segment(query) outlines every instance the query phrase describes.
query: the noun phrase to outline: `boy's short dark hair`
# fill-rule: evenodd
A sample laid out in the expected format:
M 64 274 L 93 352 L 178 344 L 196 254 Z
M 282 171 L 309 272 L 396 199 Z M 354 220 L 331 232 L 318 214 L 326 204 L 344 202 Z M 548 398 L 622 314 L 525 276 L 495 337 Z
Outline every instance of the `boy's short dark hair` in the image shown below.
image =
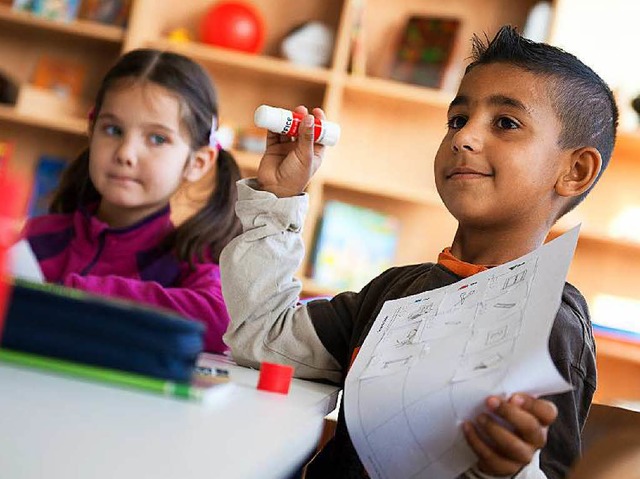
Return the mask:
M 599 179 L 609 162 L 614 146 L 618 121 L 618 111 L 613 94 L 608 86 L 594 71 L 575 56 L 559 48 L 543 43 L 534 42 L 521 36 L 513 26 L 503 26 L 491 41 L 485 42 L 477 36 L 473 36 L 472 61 L 465 70 L 465 74 L 477 66 L 495 63 L 504 63 L 513 65 L 533 73 L 549 77 L 550 81 L 550 95 L 553 107 L 562 125 L 558 146 L 565 148 L 596 147 L 602 158 L 602 167 L 593 185 L 585 192 L 572 200 L 559 216 L 565 214 L 579 204 L 587 195 Z

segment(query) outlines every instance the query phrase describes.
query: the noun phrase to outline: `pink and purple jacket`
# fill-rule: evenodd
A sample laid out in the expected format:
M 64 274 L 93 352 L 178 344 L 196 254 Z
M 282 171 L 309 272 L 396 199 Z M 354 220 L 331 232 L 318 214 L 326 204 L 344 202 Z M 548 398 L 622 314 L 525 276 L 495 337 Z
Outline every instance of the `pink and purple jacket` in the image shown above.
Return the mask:
M 170 220 L 170 210 L 168 206 L 129 227 L 118 229 L 110 227 L 85 210 L 81 209 L 72 214 L 53 214 L 32 218 L 26 226 L 25 235 L 39 263 L 46 281 L 52 282 L 106 296 L 117 297 L 166 308 L 203 324 L 206 329 L 204 340 L 205 351 L 222 352 L 227 350 L 222 338 L 230 319 L 222 297 L 219 268 L 215 263 L 197 263 L 192 270 L 186 262 L 181 262 L 172 253 L 160 251 L 160 242 L 175 228 Z

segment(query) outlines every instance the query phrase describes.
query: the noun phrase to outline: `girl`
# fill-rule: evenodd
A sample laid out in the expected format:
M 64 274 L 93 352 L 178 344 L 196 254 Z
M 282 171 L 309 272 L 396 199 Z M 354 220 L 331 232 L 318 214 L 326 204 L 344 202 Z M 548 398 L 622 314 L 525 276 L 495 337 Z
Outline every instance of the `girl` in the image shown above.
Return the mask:
M 221 339 L 230 320 L 221 293 L 218 260 L 222 248 L 239 233 L 239 223 L 234 215 L 235 183 L 241 176 L 232 156 L 215 142 L 218 113 L 215 91 L 207 73 L 196 63 L 181 55 L 142 48 L 125 54 L 107 74 L 98 92 L 89 121 L 89 147 L 65 171 L 50 208 L 51 214 L 31 219 L 26 228 L 26 237 L 41 267 L 45 280 L 103 295 L 124 298 L 171 309 L 206 326 L 205 351 L 222 352 L 227 349 Z M 197 213 L 176 228 L 170 221 L 170 199 L 184 182 L 193 183 L 206 176 L 215 178 L 215 186 L 206 203 Z M 206 174 L 215 167 L 215 174 Z

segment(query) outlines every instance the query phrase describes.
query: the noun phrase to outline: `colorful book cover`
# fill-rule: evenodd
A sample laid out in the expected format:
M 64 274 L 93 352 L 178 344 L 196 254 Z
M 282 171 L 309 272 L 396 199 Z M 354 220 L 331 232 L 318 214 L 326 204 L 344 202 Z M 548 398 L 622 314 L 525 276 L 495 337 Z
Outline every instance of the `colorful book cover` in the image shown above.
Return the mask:
M 53 156 L 42 156 L 39 160 L 36 168 L 32 193 L 29 209 L 29 216 L 33 217 L 43 215 L 48 213 L 50 203 L 54 192 L 58 185 L 63 172 L 67 165 L 67 159 Z
M 316 238 L 312 268 L 312 279 L 321 286 L 338 290 L 359 290 L 372 279 L 393 265 L 399 233 L 399 221 L 395 218 L 377 211 L 337 201 L 328 201 L 325 206 Z
M 31 5 L 32 12 L 37 15 L 54 21 L 70 22 L 76 19 L 78 10 L 80 4 L 80 0 L 32 0 Z
M 458 18 L 446 18 L 413 16 L 408 19 L 405 28 L 401 35 L 398 47 L 389 74 L 390 78 L 405 82 L 438 89 L 442 86 L 445 73 L 450 61 L 460 23 Z

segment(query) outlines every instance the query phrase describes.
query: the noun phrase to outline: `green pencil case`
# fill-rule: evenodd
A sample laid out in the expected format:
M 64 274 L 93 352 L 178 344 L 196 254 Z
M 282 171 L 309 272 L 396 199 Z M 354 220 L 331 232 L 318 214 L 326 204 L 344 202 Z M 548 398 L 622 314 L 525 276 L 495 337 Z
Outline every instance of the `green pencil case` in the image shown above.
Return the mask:
M 33 283 L 16 279 L 6 316 L 0 344 L 5 348 L 94 365 L 123 370 L 176 381 L 189 381 L 198 355 L 202 351 L 204 328 L 201 324 L 188 320 L 170 312 L 128 301 L 103 297 L 48 283 Z

